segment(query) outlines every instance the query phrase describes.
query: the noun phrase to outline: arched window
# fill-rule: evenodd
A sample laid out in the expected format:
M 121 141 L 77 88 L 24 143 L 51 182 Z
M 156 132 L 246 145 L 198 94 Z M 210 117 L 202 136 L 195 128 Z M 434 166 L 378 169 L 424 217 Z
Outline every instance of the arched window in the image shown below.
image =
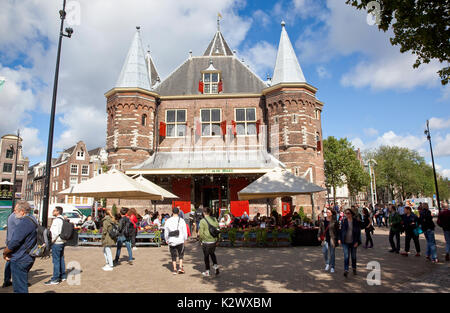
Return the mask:
M 321 150 L 321 143 L 320 136 L 319 132 L 316 133 L 316 137 L 317 151 L 320 152 Z
M 141 124 L 142 126 L 146 126 L 147 122 L 147 116 L 148 115 L 144 114 L 142 116 Z

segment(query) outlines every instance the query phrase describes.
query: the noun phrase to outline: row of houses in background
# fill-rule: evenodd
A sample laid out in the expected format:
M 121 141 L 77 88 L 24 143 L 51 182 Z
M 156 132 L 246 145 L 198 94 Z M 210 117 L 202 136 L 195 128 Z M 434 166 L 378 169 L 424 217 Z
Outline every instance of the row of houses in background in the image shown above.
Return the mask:
M 57 203 L 65 203 L 72 204 L 81 209 L 86 208 L 91 208 L 94 200 L 93 198 L 66 196 L 58 195 L 62 190 L 87 180 L 102 173 L 107 161 L 108 154 L 105 149 L 100 147 L 92 150 L 88 150 L 84 142 L 80 141 L 73 146 L 59 153 L 58 158 L 53 158 L 51 168 L 50 193 L 50 204 Z M 6 135 L 1 138 L 0 166 L 0 181 L 5 181 L 12 182 L 14 174 L 15 154 L 17 142 L 19 142 L 19 153 L 17 159 L 16 184 L 16 199 L 20 199 L 28 201 L 34 208 L 40 210 L 43 203 L 46 166 L 46 162 L 42 161 L 30 166 L 29 165 L 29 160 L 23 156 L 21 144 L 22 140 L 15 135 Z M 12 196 L 8 193 L 12 188 L 7 185 L 1 185 L 2 192 L 0 193 L 1 197 L 6 198 Z

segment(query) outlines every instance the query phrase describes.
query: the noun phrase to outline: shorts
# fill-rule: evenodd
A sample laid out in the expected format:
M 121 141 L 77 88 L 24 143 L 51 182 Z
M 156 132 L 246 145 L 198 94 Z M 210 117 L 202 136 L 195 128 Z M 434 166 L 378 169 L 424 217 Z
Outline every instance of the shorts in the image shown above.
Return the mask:
M 180 260 L 183 260 L 184 254 L 184 244 L 180 244 L 176 246 L 169 246 L 169 248 L 171 256 L 173 262 L 175 262 L 177 258 L 177 253 Z

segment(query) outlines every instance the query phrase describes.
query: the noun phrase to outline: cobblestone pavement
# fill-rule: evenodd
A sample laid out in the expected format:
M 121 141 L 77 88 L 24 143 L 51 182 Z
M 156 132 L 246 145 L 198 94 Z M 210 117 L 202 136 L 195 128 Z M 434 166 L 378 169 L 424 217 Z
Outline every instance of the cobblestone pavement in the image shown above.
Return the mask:
M 122 248 L 122 263 L 110 272 L 104 272 L 101 268 L 105 263 L 101 247 L 67 247 L 65 251 L 66 268 L 71 268 L 78 263 L 82 271 L 74 270 L 66 282 L 53 286 L 45 286 L 44 282 L 50 279 L 52 272 L 52 260 L 37 259 L 30 273 L 30 293 L 101 293 L 120 292 L 181 293 L 230 292 L 234 293 L 249 292 L 275 293 L 314 292 L 450 292 L 450 263 L 444 260 L 444 238 L 441 228 L 437 227 L 436 239 L 441 263 L 435 264 L 425 260 L 426 242 L 422 235 L 420 241 L 422 252 L 422 257 L 415 257 L 414 253 L 408 257 L 389 253 L 388 232 L 386 228 L 376 229 L 374 239 L 375 247 L 371 249 L 358 248 L 358 273 L 355 277 L 350 271 L 348 278 L 343 277 L 343 248 L 336 249 L 336 272 L 332 274 L 324 271 L 324 262 L 320 247 L 262 248 L 218 248 L 216 252 L 222 272 L 216 277 L 203 278 L 200 272 L 204 270 L 202 250 L 197 242 L 188 242 L 185 248 L 185 275 L 172 275 L 170 257 L 167 246 L 157 247 L 140 247 L 133 253 L 136 259 L 133 266 L 126 263 L 127 250 Z M 381 285 L 369 286 L 366 279 L 371 270 L 365 266 L 372 261 L 379 262 L 381 269 Z M 0 231 L 0 248 L 3 249 L 6 232 Z M 0 263 L 2 282 L 5 261 L 1 258 Z M 0 293 L 12 293 L 12 287 L 0 289 Z M 401 239 L 402 248 L 404 244 L 404 235 Z

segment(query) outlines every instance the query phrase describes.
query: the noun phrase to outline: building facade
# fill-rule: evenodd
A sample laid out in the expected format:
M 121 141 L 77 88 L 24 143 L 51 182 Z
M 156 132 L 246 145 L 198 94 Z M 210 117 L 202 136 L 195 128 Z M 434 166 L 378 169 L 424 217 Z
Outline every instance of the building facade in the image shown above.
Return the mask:
M 237 193 L 262 175 L 280 166 L 320 186 L 324 186 L 324 170 L 321 144 L 322 140 L 321 117 L 323 103 L 316 98 L 317 89 L 306 81 L 283 23 L 273 79 L 269 82 L 261 80 L 230 48 L 219 28 L 202 56 L 194 56 L 190 53 L 188 59 L 161 82 L 155 64 L 149 53 L 144 52 L 138 28 L 115 87 L 106 93 L 108 121 L 107 126 L 107 148 L 109 165 L 124 171 L 130 175 L 141 175 L 176 194 L 181 201 L 195 207 L 200 205 L 212 207 L 216 209 L 229 207 L 239 200 Z M 281 211 L 281 202 L 289 202 L 292 209 L 297 210 L 302 206 L 307 213 L 312 213 L 312 202 L 316 209 L 325 205 L 326 196 L 324 191 L 313 196 L 302 196 L 268 201 L 272 206 Z M 266 211 L 267 201 L 254 201 L 249 202 L 249 214 Z M 169 200 L 152 204 L 155 210 L 167 210 L 173 204 Z M 149 206 L 149 201 L 129 203 L 142 211 Z
M 16 135 L 3 135 L 0 140 L 0 182 L 6 181 L 12 183 L 14 180 L 14 172 L 16 175 L 16 199 L 24 199 L 26 190 L 29 159 L 23 156 L 22 145 L 22 139 Z M 12 190 L 12 187 L 5 185 L 0 186 L 1 190 Z M 17 159 L 17 167 L 15 166 L 16 156 L 17 151 L 18 152 Z

